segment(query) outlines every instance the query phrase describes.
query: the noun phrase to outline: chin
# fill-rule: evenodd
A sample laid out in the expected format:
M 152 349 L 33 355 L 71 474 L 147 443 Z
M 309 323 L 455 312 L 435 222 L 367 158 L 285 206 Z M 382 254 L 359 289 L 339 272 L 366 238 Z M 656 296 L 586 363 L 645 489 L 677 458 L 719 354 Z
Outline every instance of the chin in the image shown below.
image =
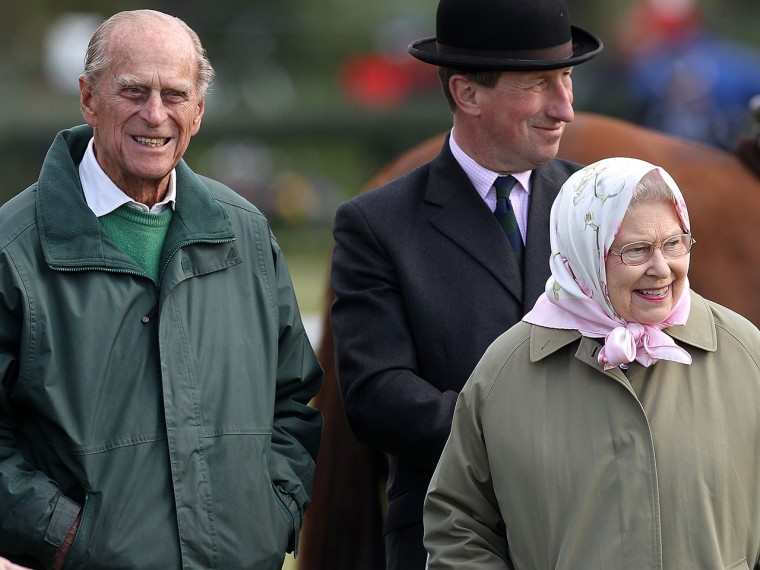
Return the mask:
M 557 152 L 547 152 L 540 155 L 533 156 L 531 160 L 532 168 L 533 169 L 540 167 L 547 163 L 556 157 Z
M 559 137 L 557 137 L 556 142 L 551 144 L 547 144 L 540 148 L 540 152 L 538 152 L 536 157 L 541 159 L 541 164 L 545 163 L 555 158 L 559 151 Z
M 669 310 L 659 310 L 655 312 L 646 312 L 646 313 L 634 318 L 633 322 L 646 325 L 655 325 L 662 322 L 670 315 L 672 308 L 667 309 Z

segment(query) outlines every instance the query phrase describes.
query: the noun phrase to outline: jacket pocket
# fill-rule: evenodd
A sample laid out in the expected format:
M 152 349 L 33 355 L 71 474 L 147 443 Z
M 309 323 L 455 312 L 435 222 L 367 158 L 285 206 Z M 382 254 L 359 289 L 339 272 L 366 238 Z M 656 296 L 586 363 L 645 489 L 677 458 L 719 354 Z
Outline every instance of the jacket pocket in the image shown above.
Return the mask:
M 724 570 L 749 570 L 748 564 L 746 557 L 725 567 Z
M 287 548 L 288 552 L 293 552 L 297 557 L 299 539 L 301 524 L 301 514 L 297 504 L 289 494 L 278 484 L 272 483 L 273 489 L 279 505 L 290 526 L 291 532 Z
M 78 530 L 71 548 L 63 565 L 62 570 L 67 570 L 75 568 L 80 568 L 86 560 L 85 554 L 87 550 L 87 545 L 90 541 L 92 532 L 92 520 L 95 513 L 97 499 L 95 494 L 88 492 L 87 491 L 82 509 L 82 514 Z

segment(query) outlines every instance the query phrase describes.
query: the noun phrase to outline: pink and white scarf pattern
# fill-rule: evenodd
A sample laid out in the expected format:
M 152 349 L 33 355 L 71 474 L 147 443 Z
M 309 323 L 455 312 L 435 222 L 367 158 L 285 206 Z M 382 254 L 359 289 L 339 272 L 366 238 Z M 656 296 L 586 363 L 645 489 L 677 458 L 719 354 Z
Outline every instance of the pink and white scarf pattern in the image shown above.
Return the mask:
M 668 326 L 685 324 L 689 316 L 690 300 L 688 279 L 681 295 L 670 314 L 663 322 L 652 325 L 626 322 L 614 310 L 608 297 L 605 260 L 632 198 L 634 188 L 647 173 L 656 169 L 673 192 L 675 210 L 685 230 L 689 232 L 689 220 L 683 196 L 672 177 L 661 168 L 641 160 L 629 158 L 609 158 L 594 163 L 576 172 L 566 181 L 553 205 L 550 218 L 551 276 L 547 282 L 546 290 L 523 320 L 534 324 L 552 328 L 577 330 L 584 336 L 604 339 L 604 345 L 598 356 L 605 369 L 624 367 L 635 360 L 648 367 L 661 358 L 690 365 L 691 358 L 687 351 L 677 346 L 670 336 L 661 331 Z

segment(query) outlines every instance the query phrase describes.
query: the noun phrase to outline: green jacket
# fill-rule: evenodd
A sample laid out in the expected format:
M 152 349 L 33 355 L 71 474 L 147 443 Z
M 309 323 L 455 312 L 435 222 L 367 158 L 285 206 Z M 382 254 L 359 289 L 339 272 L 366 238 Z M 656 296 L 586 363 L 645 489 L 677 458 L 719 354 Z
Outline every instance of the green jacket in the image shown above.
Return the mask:
M 626 373 L 617 368 L 605 372 L 596 358 L 601 344 L 574 331 L 550 329 L 519 322 L 489 348 L 458 398 L 452 430 L 424 503 L 425 544 L 430 554 L 429 569 L 514 570 L 746 570 L 760 567 L 760 332 L 744 318 L 693 293 L 688 324 L 665 330 L 693 356 L 691 366 L 662 360 L 647 368 L 634 362 Z
M 87 126 L 60 132 L 47 155 L 38 182 L 0 208 L 0 555 L 28 564 L 49 565 L 81 506 L 81 526 L 64 568 L 220 569 L 280 569 L 286 550 L 295 548 L 303 514 L 308 503 L 321 428 L 321 413 L 307 405 L 321 384 L 321 370 L 304 331 L 285 261 L 264 217 L 255 207 L 221 184 L 194 174 L 182 161 L 177 168 L 178 201 L 162 254 L 158 287 L 132 259 L 115 248 L 86 204 L 76 170 L 92 132 Z

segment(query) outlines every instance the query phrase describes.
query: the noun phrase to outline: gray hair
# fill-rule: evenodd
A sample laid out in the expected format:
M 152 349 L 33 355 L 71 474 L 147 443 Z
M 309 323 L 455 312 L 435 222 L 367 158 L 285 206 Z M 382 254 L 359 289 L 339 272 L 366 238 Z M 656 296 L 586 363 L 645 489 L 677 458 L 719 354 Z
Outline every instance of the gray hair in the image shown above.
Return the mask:
M 104 71 L 112 61 L 108 48 L 108 44 L 111 33 L 117 26 L 125 22 L 137 22 L 146 18 L 153 18 L 172 21 L 178 24 L 189 36 L 194 47 L 197 64 L 197 70 L 196 87 L 201 98 L 205 96 L 207 90 L 214 78 L 214 71 L 199 37 L 195 31 L 179 18 L 158 11 L 146 9 L 120 12 L 112 16 L 102 23 L 92 36 L 87 49 L 85 57 L 84 69 L 81 76 L 91 83 L 93 90 L 97 90 Z
M 672 202 L 676 196 L 671 188 L 662 177 L 658 169 L 653 169 L 643 176 L 634 188 L 632 198 L 628 208 L 629 210 L 637 203 L 648 201 L 653 201 Z

